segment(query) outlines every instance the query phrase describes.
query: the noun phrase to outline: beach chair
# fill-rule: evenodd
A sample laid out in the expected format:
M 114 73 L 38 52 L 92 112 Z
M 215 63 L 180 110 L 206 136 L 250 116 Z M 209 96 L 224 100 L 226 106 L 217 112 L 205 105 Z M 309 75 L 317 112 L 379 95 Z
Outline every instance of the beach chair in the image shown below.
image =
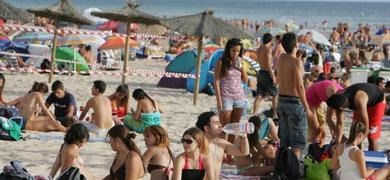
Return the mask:
M 19 68 L 18 58 L 16 56 L 12 55 L 6 55 L 5 57 L 7 64 L 8 67 L 11 68 Z M 14 53 L 15 53 L 15 51 L 9 51 L 7 52 Z
M 385 152 L 368 151 L 364 151 L 366 163 L 367 168 L 368 167 L 377 168 L 381 168 L 388 164 L 389 164 L 388 158 L 385 153 Z

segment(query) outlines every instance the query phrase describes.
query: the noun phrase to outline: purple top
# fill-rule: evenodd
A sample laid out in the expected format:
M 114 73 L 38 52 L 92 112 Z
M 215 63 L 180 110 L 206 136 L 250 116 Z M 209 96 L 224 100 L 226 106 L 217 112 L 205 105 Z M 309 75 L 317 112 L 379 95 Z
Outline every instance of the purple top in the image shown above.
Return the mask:
M 221 79 L 221 85 L 220 90 L 221 88 L 221 96 L 222 100 L 226 99 L 231 100 L 243 100 L 244 98 L 244 90 L 241 81 L 241 70 L 237 68 L 238 67 L 232 65 L 228 71 L 227 72 L 226 76 L 223 76 Z

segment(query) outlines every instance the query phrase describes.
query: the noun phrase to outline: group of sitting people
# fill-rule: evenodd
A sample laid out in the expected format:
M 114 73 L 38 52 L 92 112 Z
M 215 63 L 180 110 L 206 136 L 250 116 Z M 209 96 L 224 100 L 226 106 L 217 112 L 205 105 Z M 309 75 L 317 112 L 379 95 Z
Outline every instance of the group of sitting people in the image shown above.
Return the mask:
M 46 132 L 49 131 L 57 131 L 66 132 L 69 127 L 73 124 L 79 122 L 85 125 L 89 131 L 98 135 L 105 135 L 108 130 L 116 124 L 126 124 L 128 128 L 142 132 L 147 126 L 160 124 L 160 112 L 162 112 L 159 103 L 146 94 L 142 89 L 135 89 L 132 96 L 137 102 L 137 106 L 136 110 L 130 108 L 129 87 L 125 84 L 119 85 L 114 93 L 107 97 L 103 95 L 106 89 L 106 84 L 101 80 L 94 81 L 91 90 L 93 97 L 88 100 L 85 106 L 80 106 L 81 113 L 78 117 L 78 110 L 75 98 L 70 92 L 66 91 L 62 82 L 57 80 L 53 82 L 51 87 L 52 91 L 45 101 L 44 95 L 48 93 L 48 87 L 46 83 L 40 82 L 34 82 L 33 86 L 28 93 L 11 101 L 7 102 L 2 95 L 5 83 L 4 75 L 0 73 L 0 105 L 4 107 L 11 107 L 17 110 L 19 116 L 22 117 L 21 129 Z M 54 104 L 54 114 L 49 109 L 52 104 Z M 93 109 L 93 113 L 88 116 L 89 109 Z

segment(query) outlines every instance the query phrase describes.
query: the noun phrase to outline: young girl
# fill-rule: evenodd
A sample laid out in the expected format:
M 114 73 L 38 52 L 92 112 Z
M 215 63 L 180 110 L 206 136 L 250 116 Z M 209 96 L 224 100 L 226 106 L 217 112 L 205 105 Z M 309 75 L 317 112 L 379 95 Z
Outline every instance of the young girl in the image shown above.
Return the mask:
M 360 179 L 375 180 L 385 180 L 390 178 L 390 164 L 380 169 L 370 169 L 372 168 L 367 169 L 365 161 L 364 151 L 357 147 L 365 138 L 366 127 L 363 123 L 359 122 L 357 123 L 353 123 L 350 130 L 350 135 L 348 140 L 345 145 L 339 145 L 336 149 L 335 154 L 332 159 L 331 169 L 336 169 L 340 168 L 341 172 L 340 179 L 345 180 L 343 179 L 350 180 Z
M 123 119 L 128 112 L 130 103 L 129 102 L 129 92 L 128 85 L 124 84 L 118 86 L 114 94 L 113 94 L 107 97 L 111 100 L 112 113 L 113 117 L 117 117 L 118 118 L 114 118 L 115 124 L 119 124 L 122 123 Z
M 141 89 L 135 89 L 133 92 L 132 96 L 137 102 L 137 108 L 135 111 L 131 108 L 132 114 L 128 115 L 124 118 L 125 123 L 129 129 L 135 130 L 136 131 L 140 133 L 142 133 L 144 129 L 145 128 L 152 125 L 160 125 L 160 113 L 162 113 L 163 112 L 161 108 L 158 103 L 149 96 Z
M 228 41 L 225 48 L 222 58 L 218 61 L 215 70 L 215 79 L 214 84 L 218 110 L 220 113 L 220 118 L 222 126 L 223 126 L 229 123 L 239 122 L 243 113 L 243 111 L 246 107 L 246 102 L 242 82 L 247 83 L 248 81 L 248 76 L 242 62 L 243 46 L 239 39 L 233 38 Z M 231 135 L 229 138 L 229 142 L 234 143 L 235 136 Z
M 185 152 L 179 155 L 175 160 L 173 176 L 172 180 L 201 180 L 205 178 L 208 179 L 213 179 L 214 175 L 212 160 L 208 156 L 208 147 L 209 145 L 207 140 L 204 136 L 203 132 L 199 129 L 194 127 L 186 130 L 183 135 L 181 141 L 183 144 L 184 150 Z
M 92 179 L 93 177 L 89 171 L 84 167 L 84 163 L 79 154 L 80 148 L 88 141 L 89 137 L 89 131 L 84 125 L 80 124 L 73 124 L 70 128 L 65 135 L 64 142 L 61 147 L 58 153 L 55 161 L 51 169 L 50 174 L 50 178 L 54 178 L 59 168 L 61 173 L 71 167 L 75 167 L 80 169 L 80 173 L 88 179 Z
M 143 180 L 145 173 L 141 154 L 139 149 L 133 140 L 137 136 L 133 133 L 130 133 L 126 126 L 122 125 L 116 125 L 108 131 L 109 142 L 111 146 L 112 150 L 116 151 L 115 159 L 110 169 L 110 174 L 105 177 L 104 180 L 125 180 L 123 179 L 130 180 Z
M 148 149 L 146 151 L 143 156 L 143 161 L 146 166 L 147 164 L 147 170 L 151 175 L 151 180 L 170 179 L 169 176 L 173 170 L 174 158 L 175 158 L 173 154 L 169 148 L 169 138 L 167 132 L 162 127 L 157 125 L 146 127 L 143 133 L 145 139 L 145 143 Z

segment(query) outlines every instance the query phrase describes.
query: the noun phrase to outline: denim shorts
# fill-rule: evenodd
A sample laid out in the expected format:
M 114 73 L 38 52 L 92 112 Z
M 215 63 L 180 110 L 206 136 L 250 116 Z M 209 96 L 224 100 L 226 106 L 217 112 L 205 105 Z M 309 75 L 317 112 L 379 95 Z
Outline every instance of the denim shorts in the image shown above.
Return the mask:
M 278 135 L 281 141 L 280 144 L 281 146 L 304 149 L 306 144 L 307 136 L 307 119 L 305 110 L 300 100 L 296 97 L 279 97 L 278 107 L 277 108 L 277 112 L 279 119 L 279 126 Z
M 247 108 L 247 101 L 245 99 L 239 100 L 233 100 L 227 99 L 223 99 L 223 104 L 222 111 L 230 111 L 234 109 L 234 108 L 245 109 Z

